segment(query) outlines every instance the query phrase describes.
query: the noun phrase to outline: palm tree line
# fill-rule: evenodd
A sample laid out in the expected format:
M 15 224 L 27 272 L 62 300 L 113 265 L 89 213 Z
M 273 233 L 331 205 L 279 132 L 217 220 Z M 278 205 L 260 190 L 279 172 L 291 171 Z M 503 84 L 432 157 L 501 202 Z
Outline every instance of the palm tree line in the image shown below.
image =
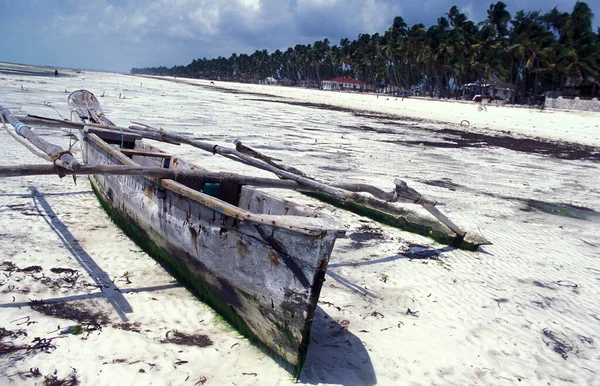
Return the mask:
M 370 85 L 374 91 L 383 87 L 394 92 L 402 91 L 446 98 L 459 97 L 461 85 L 474 82 L 509 84 L 515 92 L 511 101 L 521 103 L 545 91 L 559 91 L 567 87 L 588 86 L 588 93 L 595 97 L 600 91 L 600 41 L 600 27 L 595 33 L 592 28 L 593 14 L 586 2 L 577 2 L 571 12 L 562 12 L 555 8 L 546 13 L 520 10 L 512 16 L 506 9 L 506 4 L 500 1 L 489 6 L 486 19 L 478 23 L 471 20 L 455 6 L 428 28 L 422 24 L 408 26 L 402 17 L 395 17 L 391 26 L 382 34 L 359 34 L 356 40 L 341 39 L 338 45 L 332 45 L 328 38 L 309 44 L 298 44 L 283 51 L 257 50 L 250 55 L 233 53 L 229 58 L 196 59 L 186 66 L 133 68 L 130 73 L 251 82 L 259 82 L 271 77 L 283 84 L 319 87 L 322 80 L 338 77 L 354 78 Z

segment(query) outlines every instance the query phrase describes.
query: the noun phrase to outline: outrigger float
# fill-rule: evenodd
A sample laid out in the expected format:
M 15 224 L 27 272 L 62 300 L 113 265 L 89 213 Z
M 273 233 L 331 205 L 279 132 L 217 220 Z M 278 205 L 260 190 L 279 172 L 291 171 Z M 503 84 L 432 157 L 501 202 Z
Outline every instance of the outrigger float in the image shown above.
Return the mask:
M 52 174 L 88 175 L 94 191 L 105 210 L 124 232 L 167 268 L 238 330 L 252 341 L 267 348 L 295 367 L 298 375 L 303 364 L 310 338 L 310 329 L 331 253 L 337 238 L 345 235 L 344 227 L 328 214 L 311 210 L 265 192 L 266 188 L 293 189 L 389 225 L 428 236 L 439 242 L 470 250 L 491 243 L 481 236 L 465 232 L 436 208 L 437 202 L 423 196 L 400 180 L 395 180 L 395 190 L 385 191 L 367 184 L 330 184 L 309 176 L 295 168 L 283 165 L 236 140 L 234 148 L 215 145 L 141 124 L 124 127 L 117 126 L 106 117 L 97 98 L 89 91 L 79 90 L 69 94 L 68 101 L 74 121 L 66 121 L 34 116 L 19 119 L 0 106 L 1 115 L 15 128 L 15 132 L 41 151 L 30 149 L 54 164 L 0 167 L 0 177 Z M 147 139 L 177 144 L 187 144 L 226 158 L 272 172 L 279 178 L 268 178 L 211 172 L 166 153 L 146 143 Z M 82 149 L 82 164 L 71 153 L 38 137 L 30 127 L 37 124 L 78 130 Z M 407 209 L 394 206 L 396 202 L 419 204 L 431 214 L 433 218 L 427 218 Z

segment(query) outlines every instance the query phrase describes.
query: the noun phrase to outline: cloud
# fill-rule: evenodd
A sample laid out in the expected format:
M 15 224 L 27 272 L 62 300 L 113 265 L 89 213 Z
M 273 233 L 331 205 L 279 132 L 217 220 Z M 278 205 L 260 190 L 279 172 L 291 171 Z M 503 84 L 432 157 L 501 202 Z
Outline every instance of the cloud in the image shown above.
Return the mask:
M 333 45 L 343 38 L 355 39 L 359 33 L 383 33 L 391 24 L 395 16 L 402 16 L 409 25 L 420 23 L 431 26 L 455 4 L 468 16 L 477 22 L 483 19 L 491 1 L 475 3 L 471 0 L 431 0 L 408 2 L 393 0 L 86 0 L 0 0 L 4 18 L 0 26 L 0 35 L 11 38 L 0 39 L 0 49 L 5 55 L 2 59 L 29 63 L 52 62 L 65 66 L 114 69 L 126 72 L 130 67 L 187 64 L 194 58 L 228 56 L 232 53 L 251 53 L 258 49 L 275 50 L 328 38 Z M 562 11 L 570 12 L 574 4 L 572 0 L 559 0 L 551 4 L 544 0 L 529 0 L 526 5 L 516 0 L 505 0 L 512 15 L 524 6 L 529 10 L 547 11 L 556 5 Z M 600 14 L 600 5 L 589 1 L 589 5 L 595 13 Z M 599 25 L 597 16 L 593 25 Z

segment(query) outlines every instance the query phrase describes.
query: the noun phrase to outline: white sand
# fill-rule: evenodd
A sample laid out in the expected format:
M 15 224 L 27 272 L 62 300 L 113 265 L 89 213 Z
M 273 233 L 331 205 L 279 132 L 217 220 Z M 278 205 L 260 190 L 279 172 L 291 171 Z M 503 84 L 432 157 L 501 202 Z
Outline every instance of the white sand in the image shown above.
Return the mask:
M 380 225 L 299 195 L 298 200 L 337 214 L 348 227 L 348 237 L 337 241 L 313 327 L 313 339 L 300 381 L 309 384 L 519 384 L 599 384 L 600 307 L 596 299 L 600 289 L 600 175 L 597 161 L 563 159 L 493 147 L 454 148 L 418 145 L 422 143 L 449 143 L 448 136 L 431 131 L 442 128 L 460 129 L 459 121 L 469 119 L 472 132 L 497 133 L 503 131 L 600 147 L 599 114 L 530 110 L 495 106 L 482 113 L 472 104 L 390 98 L 289 88 L 221 83 L 216 84 L 242 93 L 226 93 L 200 80 L 201 87 L 162 80 L 88 72 L 60 78 L 0 74 L 0 104 L 18 113 L 36 114 L 68 117 L 65 92 L 85 87 L 99 96 L 108 116 L 119 125 L 138 120 L 227 145 L 236 138 L 307 172 L 331 180 L 352 178 L 390 188 L 395 177 L 404 178 L 411 186 L 446 203 L 442 208 L 457 224 L 481 233 L 495 244 L 475 253 L 444 248 L 425 238 Z M 0 181 L 0 265 L 0 328 L 26 330 L 28 336 L 0 341 L 28 345 L 36 338 L 61 337 L 55 330 L 77 323 L 44 315 L 28 307 L 29 300 L 66 299 L 104 311 L 110 323 L 84 337 L 69 335 L 52 340 L 57 348 L 47 353 L 19 351 L 0 356 L 0 384 L 42 384 L 43 378 L 23 378 L 32 367 L 63 379 L 75 369 L 82 384 L 111 384 L 195 385 L 203 376 L 207 384 L 290 384 L 290 373 L 217 320 L 213 312 L 193 297 L 111 223 L 95 199 L 87 180 L 47 176 L 4 179 Z M 194 149 L 160 144 L 163 149 L 215 170 L 242 171 L 252 170 Z M 0 137 L 4 164 L 42 163 L 1 129 Z M 160 343 L 168 330 L 207 334 L 215 344 L 202 348 Z M 402 116 L 402 121 L 273 102 L 263 100 L 319 103 Z M 410 259 L 400 253 L 409 249 L 409 243 L 419 243 L 440 259 Z M 72 288 L 52 284 L 70 275 L 51 272 L 52 267 L 77 269 L 80 276 Z M 48 139 L 67 147 L 68 139 L 57 130 L 37 130 Z M 39 265 L 42 272 L 8 272 L 8 261 L 22 268 Z M 566 360 L 557 351 L 553 336 L 567 344 Z M 125 318 L 141 332 L 118 328 Z M 382 230 L 367 232 L 359 230 L 364 225 Z M 102 283 L 102 293 L 94 284 Z M 132 311 L 119 315 L 116 310 Z

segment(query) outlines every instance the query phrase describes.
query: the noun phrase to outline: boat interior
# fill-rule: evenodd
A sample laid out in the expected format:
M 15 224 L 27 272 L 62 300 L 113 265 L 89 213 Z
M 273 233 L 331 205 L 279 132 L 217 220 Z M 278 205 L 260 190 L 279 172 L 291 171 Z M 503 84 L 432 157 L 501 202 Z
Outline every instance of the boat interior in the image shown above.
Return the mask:
M 234 178 L 224 178 L 218 183 L 205 182 L 194 176 L 183 173 L 173 180 L 194 190 L 210 195 L 230 204 L 253 213 L 260 214 L 309 217 L 321 217 L 318 213 L 298 206 L 287 200 L 274 196 L 252 186 L 242 184 Z M 106 143 L 117 148 L 123 154 L 141 166 L 159 167 L 169 169 L 201 171 L 205 170 L 193 164 L 184 161 L 142 141 L 142 136 L 131 133 L 118 133 L 110 132 L 99 129 L 93 129 L 89 131 L 97 135 Z

